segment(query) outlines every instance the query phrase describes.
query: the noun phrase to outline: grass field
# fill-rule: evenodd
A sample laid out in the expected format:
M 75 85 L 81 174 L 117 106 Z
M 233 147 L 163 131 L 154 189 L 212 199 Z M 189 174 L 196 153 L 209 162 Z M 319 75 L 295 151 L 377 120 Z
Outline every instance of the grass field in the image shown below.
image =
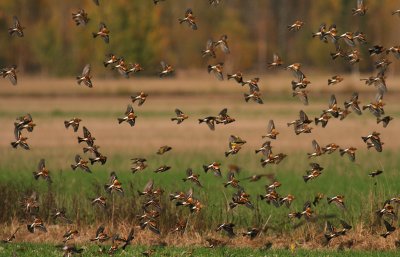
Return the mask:
M 185 248 L 169 247 L 167 248 L 160 247 L 156 248 L 152 248 L 156 252 L 151 256 L 228 256 L 237 257 L 246 256 L 250 257 L 261 256 L 282 257 L 289 256 L 320 257 L 334 257 L 338 256 L 351 257 L 388 257 L 397 256 L 397 252 L 393 251 L 381 252 L 383 251 L 332 251 L 334 250 L 317 251 L 313 250 L 309 251 L 298 249 L 292 251 L 288 250 L 257 250 L 250 248 L 220 248 L 210 249 L 194 247 L 192 248 Z M 14 253 L 18 254 L 19 257 L 31 257 L 54 256 L 61 255 L 59 250 L 51 245 L 26 244 L 20 244 L 12 245 L 0 248 L 0 254 L 3 256 L 10 256 Z M 149 247 L 137 246 L 120 253 L 119 256 L 141 256 L 143 252 L 147 251 Z M 92 247 L 84 247 L 84 256 L 94 256 L 99 255 L 97 247 L 90 246 Z
M 311 95 L 309 106 L 304 106 L 287 91 L 277 89 L 275 84 L 282 84 L 285 80 L 279 76 L 269 94 L 265 84 L 265 105 L 244 102 L 241 87 L 225 82 L 219 85 L 213 80 L 200 83 L 184 78 L 169 80 L 164 90 L 156 79 L 125 82 L 98 81 L 100 89 L 74 89 L 69 93 L 69 86 L 75 87 L 74 81 L 32 79 L 31 86 L 27 83 L 0 93 L 0 121 L 2 125 L 0 136 L 0 221 L 3 225 L 0 231 L 0 236 L 6 238 L 16 227 L 21 226 L 16 240 L 18 245 L 0 245 L 0 255 L 8 256 L 15 250 L 19 256 L 59 256 L 53 245 L 62 241 L 62 234 L 69 228 L 79 228 L 80 234 L 74 241 L 88 248 L 87 252 L 96 252 L 97 248 L 88 243 L 98 225 L 105 224 L 110 234 L 117 232 L 125 235 L 131 227 L 135 227 L 134 247 L 120 256 L 136 255 L 161 241 L 180 248 L 158 249 L 155 256 L 180 256 L 190 248 L 206 245 L 204 237 L 212 237 L 227 241 L 228 246 L 252 247 L 243 249 L 225 248 L 210 250 L 197 247 L 193 256 L 292 256 L 289 247 L 295 245 L 295 256 L 395 256 L 393 252 L 362 252 L 363 250 L 394 249 L 399 235 L 397 230 L 385 240 L 378 235 L 384 232 L 384 227 L 374 214 L 386 199 L 399 195 L 400 173 L 400 161 L 397 157 L 400 143 L 396 138 L 399 130 L 400 104 L 396 101 L 397 91 L 385 98 L 385 112 L 395 118 L 386 129 L 377 124 L 374 117 L 366 111 L 360 117 L 353 113 L 342 121 L 331 119 L 326 128 L 315 127 L 311 134 L 296 135 L 285 123 L 297 119 L 299 109 L 303 109 L 312 119 L 327 107 L 329 96 L 319 85 L 316 95 Z M 76 138 L 82 131 L 75 133 L 64 128 L 63 121 L 75 116 L 83 118 L 81 125 L 86 126 L 96 138 L 101 151 L 109 159 L 103 167 L 98 164 L 91 167 L 93 175 L 70 169 L 77 152 L 86 158 Z M 142 189 L 151 177 L 165 192 L 161 200 L 160 236 L 139 229 L 136 216 L 141 213 L 141 200 L 135 191 Z M 202 201 L 204 208 L 199 214 L 190 215 L 186 233 L 182 238 L 169 232 L 179 217 L 189 217 L 189 210 L 177 207 L 168 200 L 168 194 L 177 191 L 187 191 L 190 187 L 194 187 L 194 195 Z M 296 198 L 289 209 L 284 206 L 277 208 L 260 200 L 258 195 L 265 194 L 264 185 L 271 183 L 266 178 L 254 183 L 242 179 L 251 174 L 273 173 L 282 185 L 277 191 L 282 195 L 292 194 Z M 272 142 L 274 153 L 283 152 L 289 156 L 280 164 L 262 168 L 260 164 L 261 155 L 255 155 L 254 150 L 261 146 L 269 118 L 273 119 L 280 134 L 277 140 Z M 229 163 L 237 165 L 242 169 L 237 176 L 256 207 L 254 211 L 240 205 L 231 211 L 226 204 L 237 190 L 223 187 Z M 40 205 L 39 216 L 44 219 L 49 232 L 30 234 L 25 229 L 29 221 L 19 204 L 23 197 L 29 196 L 33 190 L 38 192 Z M 12 149 L 10 143 L 13 139 L 13 122 L 15 118 L 30 112 L 37 126 L 32 133 L 27 134 L 32 150 Z M 346 157 L 340 157 L 338 152 L 308 160 L 306 153 L 312 151 L 311 142 L 314 138 L 322 145 L 334 142 L 343 147 L 354 146 L 358 148 L 356 162 L 352 162 Z M 146 89 L 153 93 L 142 107 L 134 107 L 138 116 L 136 125 L 132 128 L 125 124 L 118 124 L 117 117 L 123 116 L 131 95 Z M 299 211 L 307 200 L 312 201 L 316 193 L 323 193 L 325 197 L 314 210 L 318 217 L 312 222 L 307 223 L 302 220 L 291 221 L 287 216 L 288 212 Z M 344 238 L 335 239 L 327 247 L 322 242 L 326 219 L 338 226 L 340 218 L 352 224 L 353 228 Z M 198 124 L 197 118 L 216 114 L 226 106 L 236 123 L 217 126 L 216 131 L 210 131 L 205 124 Z M 111 171 L 116 171 L 125 191 L 125 196 L 107 196 L 103 188 Z M 375 130 L 380 132 L 385 150 L 381 153 L 367 149 L 361 138 Z M 34 181 L 32 174 L 41 158 L 45 158 L 53 180 L 50 186 L 44 180 Z M 248 141 L 237 155 L 225 158 L 230 134 L 237 135 Z M 115 201 L 114 228 L 111 219 L 111 207 L 105 210 L 92 206 L 89 199 L 101 195 Z M 325 168 L 322 176 L 305 184 L 302 178 L 311 160 Z M 214 232 L 217 223 L 233 222 L 238 236 L 230 241 L 223 233 Z M 130 173 L 130 158 L 146 157 L 150 167 L 137 174 Z M 214 161 L 222 162 L 223 178 L 202 172 L 202 165 Z M 75 224 L 56 223 L 51 217 L 53 209 L 65 207 L 68 216 Z M 204 189 L 182 180 L 188 167 L 199 173 Z M 239 234 L 251 226 L 265 227 L 263 234 L 251 242 Z M 346 211 L 327 204 L 326 197 L 340 194 L 345 195 Z M 171 122 L 176 107 L 181 109 L 191 117 L 180 126 Z M 334 89 L 340 105 L 351 96 L 351 91 Z M 360 93 L 360 99 L 364 105 L 374 99 L 373 92 L 367 90 Z M 352 241 L 352 248 L 359 251 L 335 251 L 342 243 Z M 160 156 L 155 153 L 162 144 L 172 146 L 172 151 Z M 161 174 L 152 173 L 162 164 L 172 166 L 171 170 Z M 384 174 L 372 179 L 367 174 L 377 169 L 384 169 Z M 273 242 L 273 249 L 265 252 L 257 250 L 269 241 Z M 32 245 L 19 242 L 47 243 L 52 245 Z M 352 87 L 357 91 L 365 90 L 363 84 Z M 301 249 L 318 249 L 322 252 L 305 251 Z M 22 249 L 26 249 L 30 255 L 26 255 Z M 59 84 L 59 90 L 53 90 Z

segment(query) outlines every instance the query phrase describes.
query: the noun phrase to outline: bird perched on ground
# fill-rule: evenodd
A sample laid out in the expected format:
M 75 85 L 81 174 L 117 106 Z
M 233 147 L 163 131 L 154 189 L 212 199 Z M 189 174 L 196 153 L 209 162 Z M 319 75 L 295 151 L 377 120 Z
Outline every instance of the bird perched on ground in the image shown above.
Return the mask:
M 75 133 L 76 132 L 77 132 L 79 128 L 79 125 L 82 120 L 83 119 L 77 118 L 72 118 L 72 119 L 64 121 L 65 128 L 67 128 L 68 129 L 71 125 L 72 127 Z
M 298 20 L 296 21 L 292 24 L 287 26 L 288 30 L 291 31 L 299 31 L 300 29 L 304 24 L 304 22 Z
M 219 63 L 215 65 L 208 65 L 208 73 L 209 73 L 213 72 L 214 74 L 217 78 L 217 79 L 222 81 L 224 79 L 223 74 L 223 67 L 224 63 L 220 62 L 222 63 Z
M 128 104 L 127 109 L 126 108 L 125 114 L 126 116 L 122 118 L 118 118 L 118 123 L 121 124 L 123 122 L 127 122 L 132 128 L 135 124 L 136 120 L 137 117 L 131 104 Z
M 19 37 L 24 37 L 24 35 L 23 31 L 25 28 L 26 27 L 22 27 L 17 16 L 13 16 L 13 26 L 8 29 L 8 32 L 10 36 L 17 35 Z
M 197 30 L 197 25 L 195 21 L 195 15 L 194 17 L 193 12 L 191 8 L 187 9 L 185 13 L 185 17 L 183 18 L 179 18 L 178 20 L 180 24 L 184 23 L 185 21 L 193 30 Z
M 88 161 L 81 158 L 81 157 L 78 153 L 75 157 L 75 164 L 71 164 L 71 168 L 74 170 L 79 167 L 81 169 L 89 173 L 91 173 L 91 171 L 88 166 Z
M 0 69 L 0 76 L 2 76 L 4 78 L 8 78 L 9 80 L 14 86 L 17 85 L 17 70 L 17 65 L 12 65 L 12 66 Z
M 78 13 L 72 13 L 72 18 L 77 26 L 82 25 L 86 25 L 89 21 L 88 14 L 82 9 L 80 9 L 76 12 Z
M 171 121 L 177 121 L 177 124 L 180 124 L 185 120 L 189 118 L 189 116 L 183 113 L 180 109 L 176 108 L 175 111 L 175 112 L 177 116 L 178 117 L 175 117 L 171 118 Z
M 174 71 L 174 68 L 170 65 L 166 63 L 163 61 L 160 62 L 162 69 L 160 73 L 159 72 L 159 77 L 161 78 L 167 76 L 167 75 L 171 75 Z
M 93 86 L 91 79 L 93 77 L 90 75 L 91 71 L 91 65 L 89 64 L 87 64 L 84 68 L 82 72 L 81 76 L 77 76 L 76 78 L 78 85 L 81 85 L 82 81 L 84 85 L 90 88 L 94 87 Z
M 95 37 L 100 36 L 102 38 L 104 42 L 108 44 L 109 42 L 109 34 L 110 32 L 107 27 L 105 23 L 102 22 L 99 24 L 99 28 L 98 32 L 93 32 L 92 34 L 93 38 L 97 38 Z

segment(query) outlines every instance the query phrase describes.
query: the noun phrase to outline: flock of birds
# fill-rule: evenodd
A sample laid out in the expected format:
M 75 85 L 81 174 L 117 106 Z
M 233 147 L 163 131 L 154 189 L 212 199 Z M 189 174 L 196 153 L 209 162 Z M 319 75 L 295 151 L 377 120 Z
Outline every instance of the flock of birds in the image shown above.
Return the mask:
M 345 119 L 351 112 L 361 115 L 363 110 L 369 110 L 375 117 L 377 123 L 382 123 L 385 129 L 393 118 L 385 115 L 383 97 L 387 90 L 385 76 L 391 62 L 387 58 L 391 53 L 395 58 L 400 59 L 400 46 L 386 47 L 375 45 L 368 49 L 370 56 L 376 56 L 375 67 L 378 74 L 362 80 L 368 85 L 374 85 L 377 90 L 376 99 L 361 107 L 357 91 L 341 107 L 337 102 L 335 95 L 331 95 L 327 107 L 318 118 L 310 119 L 304 111 L 300 110 L 298 119 L 288 122 L 286 126 L 293 126 L 296 135 L 312 132 L 311 124 L 325 128 L 331 118 Z M 361 32 L 347 32 L 340 34 L 335 24 L 328 27 L 323 23 L 312 36 L 326 43 L 333 43 L 335 51 L 330 54 L 333 60 L 341 57 L 350 64 L 355 64 L 361 60 L 357 46 L 366 44 L 366 36 Z M 143 214 L 137 215 L 140 229 L 147 229 L 156 234 L 160 235 L 159 220 L 161 207 L 159 198 L 165 191 L 160 187 L 156 187 L 151 179 L 138 194 L 142 199 Z M 70 167 L 74 170 L 80 169 L 91 174 L 90 165 L 97 163 L 104 165 L 108 160 L 99 150 L 100 146 L 95 144 L 96 139 L 87 128 L 83 125 L 83 136 L 77 138 L 79 144 L 84 143 L 83 152 L 93 155 L 87 160 L 78 153 Z M 276 191 L 282 185 L 270 174 L 255 174 L 242 180 L 258 181 L 263 177 L 269 178 L 272 183 L 265 186 L 266 193 L 258 196 L 262 200 L 279 208 L 284 205 L 289 208 L 296 197 L 290 194 L 283 196 Z M 112 245 L 107 249 L 100 245 L 100 252 L 111 254 L 126 249 L 134 238 L 134 232 L 132 228 L 126 237 L 108 233 L 102 224 L 90 240 L 99 244 L 112 240 Z M 224 187 L 236 188 L 229 204 L 230 210 L 239 206 L 245 206 L 250 209 L 254 209 L 250 196 L 241 185 L 236 176 L 240 167 L 231 164 Z M 280 133 L 271 119 L 268 124 L 266 134 L 261 137 L 267 139 L 255 153 L 264 155 L 260 162 L 263 167 L 269 164 L 278 164 L 288 156 L 283 153 L 274 154 L 272 150 L 272 140 L 276 140 Z M 294 97 L 299 97 L 305 106 L 309 104 L 307 88 L 311 83 L 301 69 L 300 63 L 294 63 L 283 68 L 292 72 L 295 79 L 291 83 Z M 37 194 L 34 193 L 22 200 L 22 208 L 33 221 L 27 225 L 27 231 L 34 234 L 38 230 L 48 232 L 42 218 L 36 217 L 39 207 Z M 32 132 L 36 125 L 31 114 L 16 118 L 14 131 L 15 139 L 11 144 L 13 148 L 31 149 L 23 132 Z M 386 230 L 380 235 L 385 238 L 396 230 L 394 223 L 397 218 L 393 204 L 400 204 L 400 197 L 394 197 L 385 201 L 381 209 L 376 211 L 376 215 L 382 220 Z M 348 155 L 351 161 L 355 161 L 357 148 L 350 146 L 341 148 L 335 142 L 322 146 L 314 139 L 312 145 L 313 152 L 307 153 L 308 159 L 333 153 L 338 149 L 341 156 Z M 228 80 L 232 79 L 241 86 L 249 86 L 249 92 L 244 94 L 244 101 L 251 100 L 259 104 L 263 104 L 259 86 L 259 77 L 246 80 L 240 71 L 233 74 L 226 74 Z M 139 63 L 128 63 L 122 58 L 110 53 L 103 64 L 105 68 L 110 67 L 126 78 L 133 74 L 144 70 Z M 205 204 L 194 196 L 193 188 L 187 192 L 174 192 L 169 195 L 171 201 L 175 201 L 176 206 L 186 207 L 193 214 L 200 212 Z M 227 35 L 223 35 L 216 41 L 209 39 L 206 43 L 206 48 L 200 52 L 204 58 L 216 58 L 218 51 L 224 54 L 230 54 Z M 136 103 L 140 106 L 144 104 L 148 95 L 140 91 L 137 95 L 131 96 L 132 104 L 129 104 L 123 116 L 118 118 L 118 123 L 128 123 L 131 127 L 135 126 L 137 116 L 132 105 Z M 313 200 L 305 202 L 304 209 L 288 213 L 289 219 L 301 219 L 312 220 L 317 216 L 313 209 L 325 196 L 319 192 Z M 216 125 L 234 123 L 235 119 L 228 114 L 228 109 L 224 108 L 218 115 L 198 119 L 199 124 L 205 123 L 211 130 L 215 130 Z M 353 227 L 345 221 L 340 219 L 341 228 L 334 227 L 330 220 L 326 222 L 325 238 L 328 244 L 332 239 L 345 235 Z M 63 244 L 59 246 L 64 252 L 64 257 L 79 254 L 84 251 L 69 243 L 80 233 L 75 229 L 70 229 L 63 235 Z M 124 189 L 115 172 L 111 172 L 109 182 L 103 186 L 107 194 L 124 194 Z M 374 130 L 371 134 L 361 137 L 368 149 L 372 148 L 379 152 L 383 150 L 380 134 Z M 235 135 L 230 135 L 226 156 L 236 155 L 247 141 Z M 32 173 L 35 180 L 43 179 L 52 184 L 51 176 L 44 159 L 39 161 L 38 170 Z M 311 162 L 309 171 L 302 177 L 306 183 L 319 177 L 324 168 L 315 162 Z M 77 83 L 92 88 L 91 65 L 87 64 L 84 68 L 82 74 L 76 77 Z M 193 10 L 187 9 L 183 18 L 178 19 L 179 23 L 188 25 L 191 30 L 198 30 Z M 15 65 L 0 70 L 2 78 L 8 78 L 13 85 L 17 85 L 17 66 Z M 224 80 L 224 62 L 207 66 L 208 73 L 213 73 L 218 80 Z M 200 188 L 204 187 L 199 179 L 200 175 L 189 168 L 182 180 L 186 182 L 191 182 Z M 148 167 L 146 158 L 132 158 L 131 173 L 140 172 Z M 222 176 L 221 163 L 214 162 L 203 165 L 204 173 L 212 172 L 217 178 Z M 88 14 L 82 9 L 71 15 L 77 26 L 86 25 L 89 21 Z M 24 37 L 24 28 L 16 16 L 14 22 L 8 31 L 11 36 Z M 101 37 L 108 44 L 110 40 L 110 32 L 105 23 L 101 22 L 98 32 L 93 32 L 93 38 Z M 334 195 L 326 198 L 328 204 L 333 203 L 341 209 L 346 208 L 344 195 Z M 216 231 L 225 231 L 229 237 L 235 237 L 234 224 L 228 222 L 217 225 Z M 66 129 L 72 128 L 74 132 L 78 132 L 82 120 L 76 117 L 64 122 Z M 170 121 L 181 124 L 190 117 L 178 108 Z M 170 232 L 184 233 L 188 222 L 188 218 L 182 217 Z M 175 68 L 162 60 L 159 78 L 171 75 Z M 357 7 L 352 10 L 353 15 L 364 16 L 368 11 L 362 0 L 357 0 Z M 262 228 L 252 227 L 242 233 L 243 237 L 255 238 L 262 232 Z M 283 67 L 283 60 L 275 53 L 272 62 L 267 64 L 267 68 L 272 69 Z M 92 204 L 104 207 L 108 205 L 107 198 L 101 195 L 92 199 Z M 71 223 L 63 209 L 56 209 L 53 217 Z M 289 31 L 299 31 L 304 24 L 301 20 L 287 27 Z M 210 248 L 227 243 L 214 238 L 207 238 Z M 328 86 L 337 84 L 343 81 L 342 77 L 336 75 L 328 80 Z M 19 228 L 2 242 L 10 244 L 16 237 Z M 162 155 L 173 148 L 165 145 L 158 150 L 157 154 Z M 159 173 L 168 171 L 171 167 L 163 165 L 153 171 Z M 369 174 L 373 178 L 383 172 L 377 169 Z M 221 0 L 209 0 L 210 5 L 218 5 Z M 149 256 L 155 251 L 151 249 L 142 254 Z M 155 5 L 164 0 L 153 0 Z M 400 10 L 396 10 L 393 14 L 399 14 Z M 396 245 L 400 247 L 400 241 L 396 241 Z M 99 1 L 94 0 L 95 4 L 99 6 Z

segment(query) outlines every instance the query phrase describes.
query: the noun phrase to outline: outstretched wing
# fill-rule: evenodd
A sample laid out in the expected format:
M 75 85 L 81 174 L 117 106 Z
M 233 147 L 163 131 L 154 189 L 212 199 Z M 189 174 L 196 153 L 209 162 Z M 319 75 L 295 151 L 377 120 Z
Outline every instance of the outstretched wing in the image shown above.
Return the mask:
M 82 75 L 84 77 L 88 77 L 90 74 L 91 66 L 90 64 L 86 64 L 83 70 Z

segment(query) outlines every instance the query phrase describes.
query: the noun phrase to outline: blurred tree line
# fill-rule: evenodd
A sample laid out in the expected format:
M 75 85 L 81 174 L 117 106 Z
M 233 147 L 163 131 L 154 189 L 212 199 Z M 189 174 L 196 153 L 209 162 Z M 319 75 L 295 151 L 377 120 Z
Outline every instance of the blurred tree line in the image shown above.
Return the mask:
M 225 61 L 227 70 L 233 71 L 237 69 L 259 71 L 266 69 L 266 63 L 272 59 L 272 53 L 278 53 L 286 64 L 300 62 L 305 66 L 320 69 L 351 70 L 350 66 L 339 60 L 333 62 L 329 54 L 334 51 L 333 45 L 324 43 L 311 37 L 311 33 L 317 31 L 320 24 L 325 21 L 328 26 L 333 23 L 337 25 L 339 34 L 349 31 L 361 31 L 366 34 L 368 45 L 360 47 L 365 56 L 360 64 L 360 70 L 370 71 L 372 61 L 368 56 L 368 47 L 377 44 L 389 47 L 397 44 L 399 40 L 398 27 L 400 17 L 391 15 L 392 11 L 400 8 L 400 2 L 389 0 L 366 0 L 368 11 L 365 17 L 353 17 L 350 10 L 357 5 L 355 0 L 225 0 L 218 7 L 209 6 L 208 0 L 167 0 L 154 6 L 153 0 L 100 0 L 100 7 L 96 6 L 92 0 L 1 0 L 0 5 L 0 67 L 18 64 L 19 69 L 26 72 L 57 76 L 76 75 L 86 63 L 100 67 L 108 52 L 124 57 L 128 62 L 139 62 L 145 69 L 148 74 L 155 74 L 159 67 L 160 59 L 172 64 L 178 69 L 197 68 L 205 68 L 207 62 Z M 217 60 L 208 60 L 201 58 L 200 49 L 204 49 L 208 38 L 216 40 L 223 34 L 227 34 L 231 52 L 228 56 L 218 53 Z M 193 31 L 184 24 L 180 25 L 176 19 L 183 16 L 187 7 L 192 8 L 197 20 L 199 30 Z M 22 24 L 26 29 L 24 38 L 9 37 L 6 29 L 11 26 L 13 14 L 18 16 Z M 101 39 L 93 39 L 91 33 L 96 31 L 101 20 L 110 28 L 110 44 L 106 45 Z M 81 8 L 88 12 L 90 20 L 89 25 L 77 27 L 71 17 L 71 13 Z M 299 32 L 288 32 L 287 26 L 297 20 L 305 21 L 304 27 Z

